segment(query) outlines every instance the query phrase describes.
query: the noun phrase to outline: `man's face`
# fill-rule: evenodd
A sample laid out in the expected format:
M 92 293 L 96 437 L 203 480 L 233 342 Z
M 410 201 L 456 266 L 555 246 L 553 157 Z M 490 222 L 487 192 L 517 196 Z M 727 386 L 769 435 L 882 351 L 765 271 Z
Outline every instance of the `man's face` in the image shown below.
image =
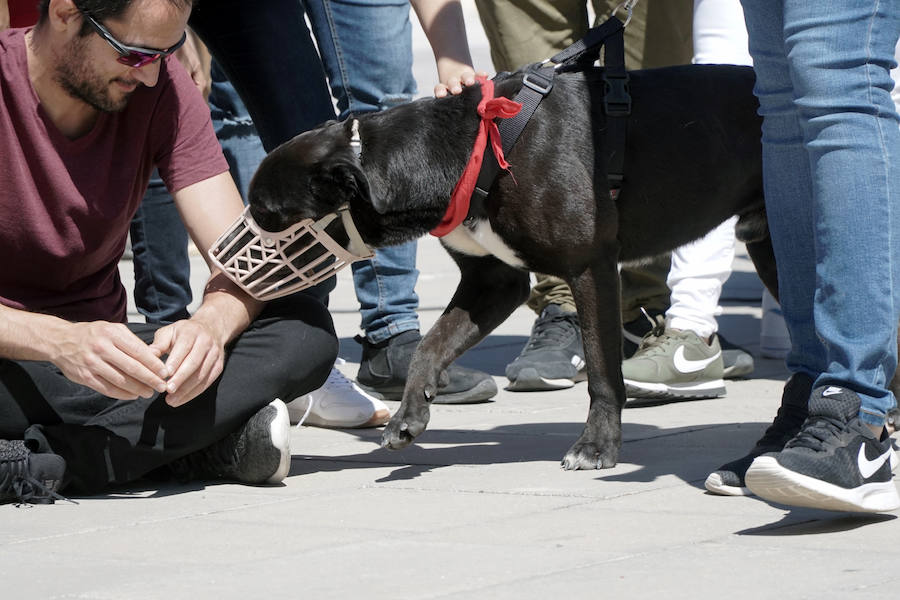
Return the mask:
M 158 62 L 135 68 L 117 62 L 119 55 L 108 42 L 92 30 L 87 36 L 74 35 L 68 42 L 56 64 L 55 79 L 68 94 L 103 112 L 116 112 L 124 109 L 135 90 L 142 84 L 152 88 L 157 82 L 160 66 Z M 189 8 L 179 8 L 164 0 L 137 0 L 119 17 L 102 23 L 115 39 L 127 45 L 160 49 L 170 48 L 181 40 L 189 14 Z

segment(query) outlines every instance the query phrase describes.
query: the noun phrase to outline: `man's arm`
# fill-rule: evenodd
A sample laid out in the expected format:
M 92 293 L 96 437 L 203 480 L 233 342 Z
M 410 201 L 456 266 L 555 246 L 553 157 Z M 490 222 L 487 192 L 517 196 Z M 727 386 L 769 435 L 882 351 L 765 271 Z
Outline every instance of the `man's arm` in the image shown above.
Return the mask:
M 462 93 L 462 86 L 474 85 L 476 73 L 473 68 L 466 33 L 462 9 L 459 0 L 410 0 L 432 48 L 435 58 L 440 83 L 434 87 L 434 96 L 443 97 L 449 93 L 454 94 Z M 476 74 L 486 74 L 480 71 Z
M 51 361 L 71 380 L 91 388 L 105 395 L 119 399 L 131 399 L 151 396 L 154 391 L 163 392 L 168 372 L 158 353 L 139 339 L 123 324 L 100 321 L 81 323 L 72 323 L 53 316 L 33 313 L 0 305 L 0 357 L 15 360 Z
M 167 382 L 167 402 L 174 407 L 187 402 L 211 385 L 222 371 L 225 346 L 238 336 L 259 313 L 263 305 L 246 294 L 230 280 L 212 266 L 207 251 L 221 234 L 239 217 L 243 209 L 241 197 L 229 173 L 225 172 L 177 191 L 173 196 L 189 234 L 212 271 L 205 288 L 201 306 L 190 319 L 177 322 L 158 330 L 151 348 L 162 354 L 169 354 L 165 364 L 172 375 Z
M 10 18 L 7 0 L 0 0 L 0 32 L 10 27 Z

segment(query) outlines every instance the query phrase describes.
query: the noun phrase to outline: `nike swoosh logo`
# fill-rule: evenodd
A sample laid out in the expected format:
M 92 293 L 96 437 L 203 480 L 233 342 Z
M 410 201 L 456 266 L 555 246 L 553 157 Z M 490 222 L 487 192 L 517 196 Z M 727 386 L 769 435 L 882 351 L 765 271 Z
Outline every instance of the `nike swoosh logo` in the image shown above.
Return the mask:
M 830 386 L 822 392 L 822 396 L 830 396 L 839 394 L 843 392 L 842 388 L 833 386 Z
M 703 370 L 720 356 L 721 352 L 716 353 L 714 356 L 704 359 L 698 360 L 691 360 L 684 357 L 685 346 L 682 345 L 677 348 L 673 358 L 673 362 L 676 369 L 680 372 L 685 374 L 697 372 Z
M 873 460 L 868 460 L 865 455 L 865 444 L 861 444 L 857 460 L 860 473 L 864 479 L 868 479 L 870 477 L 890 458 L 890 453 L 894 451 L 890 448 L 884 453 Z

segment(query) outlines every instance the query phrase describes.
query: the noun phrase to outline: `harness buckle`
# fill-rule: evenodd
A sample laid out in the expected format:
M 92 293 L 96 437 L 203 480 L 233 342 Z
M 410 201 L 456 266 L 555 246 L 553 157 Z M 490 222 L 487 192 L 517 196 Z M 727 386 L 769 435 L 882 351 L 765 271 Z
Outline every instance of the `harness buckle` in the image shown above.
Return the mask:
M 535 91 L 545 97 L 551 90 L 553 86 L 553 82 L 552 77 L 545 77 L 536 71 L 530 71 L 525 73 L 523 80 L 523 85 Z M 535 79 L 539 80 L 541 81 L 535 81 Z
M 630 115 L 632 106 L 632 99 L 629 92 L 629 77 L 627 73 L 620 75 L 612 75 L 605 71 L 602 76 L 605 86 L 604 98 L 603 101 L 604 111 L 607 116 L 617 117 L 621 117 Z

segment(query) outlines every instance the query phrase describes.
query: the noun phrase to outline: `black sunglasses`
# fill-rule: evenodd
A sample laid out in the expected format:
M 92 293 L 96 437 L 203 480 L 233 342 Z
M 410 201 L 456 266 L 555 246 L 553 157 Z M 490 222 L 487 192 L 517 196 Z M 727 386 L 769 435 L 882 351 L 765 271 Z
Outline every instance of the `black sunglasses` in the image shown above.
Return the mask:
M 173 53 L 186 42 L 186 31 L 182 36 L 181 40 L 170 48 L 164 50 L 135 47 L 124 44 L 115 39 L 107 29 L 92 17 L 82 12 L 84 17 L 100 37 L 107 41 L 119 55 L 118 62 L 134 68 L 141 68 Z

